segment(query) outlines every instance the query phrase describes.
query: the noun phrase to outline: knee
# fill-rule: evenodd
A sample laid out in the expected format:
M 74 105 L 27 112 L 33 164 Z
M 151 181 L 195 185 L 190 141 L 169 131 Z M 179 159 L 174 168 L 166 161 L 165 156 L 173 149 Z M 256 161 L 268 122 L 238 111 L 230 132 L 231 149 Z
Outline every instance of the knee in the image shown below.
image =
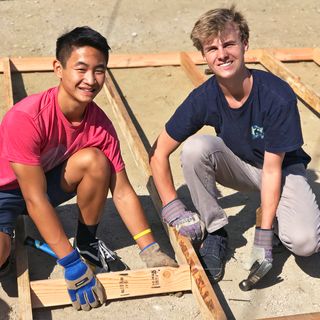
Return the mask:
M 224 144 L 223 140 L 221 138 L 208 135 L 195 135 L 191 137 L 184 143 L 181 154 L 181 161 L 182 165 L 192 163 L 201 162 L 207 159 L 216 152 L 223 150 Z
M 304 230 L 302 233 L 301 230 L 296 232 L 290 237 L 284 236 L 279 235 L 280 239 L 285 246 L 291 251 L 295 254 L 299 256 L 309 256 L 315 253 L 319 250 L 319 236 L 317 236 L 315 231 L 311 231 L 307 232 Z
M 105 173 L 110 169 L 110 165 L 108 160 L 105 155 L 102 151 L 96 148 L 88 148 L 81 150 L 81 163 L 85 170 L 91 172 L 99 173 L 101 174 Z

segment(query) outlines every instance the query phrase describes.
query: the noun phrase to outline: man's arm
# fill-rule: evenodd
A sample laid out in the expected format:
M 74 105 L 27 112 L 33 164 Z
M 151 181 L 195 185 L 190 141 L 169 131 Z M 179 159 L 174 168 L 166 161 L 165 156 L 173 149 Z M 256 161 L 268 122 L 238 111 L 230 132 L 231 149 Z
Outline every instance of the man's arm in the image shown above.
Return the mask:
M 261 194 L 261 206 L 262 212 L 261 229 L 271 229 L 278 205 L 280 197 L 281 191 L 282 164 L 284 157 L 285 153 L 272 153 L 265 151 L 264 157 L 264 161 L 262 171 Z
M 115 205 L 122 219 L 129 231 L 141 250 L 140 255 L 141 259 L 146 263 L 147 267 L 156 267 L 165 266 L 176 267 L 178 266 L 176 262 L 164 253 L 161 250 L 158 244 L 155 240 L 149 225 L 144 214 L 144 211 L 138 198 L 128 179 L 125 169 L 111 176 L 111 182 L 110 187 Z
M 169 136 L 165 129 L 164 129 L 159 136 L 153 146 L 151 150 L 150 157 L 150 165 L 152 172 L 153 177 L 155 184 L 163 205 L 164 206 L 177 197 L 177 193 L 175 189 L 172 174 L 169 160 L 169 156 L 179 147 L 180 143 Z
M 149 225 L 144 214 L 143 209 L 139 200 L 127 176 L 126 170 L 124 169 L 116 173 L 111 176 L 111 181 L 110 188 L 113 196 L 113 200 L 116 207 L 122 219 L 132 236 L 136 235 L 145 230 L 149 228 Z M 154 239 L 151 233 L 150 233 L 136 240 L 141 250 L 147 245 L 154 241 Z
M 66 235 L 53 207 L 52 206 L 49 201 L 46 194 L 46 179 L 43 170 L 40 166 L 33 166 L 15 163 L 11 163 L 11 166 L 16 176 L 26 204 L 29 215 L 35 224 L 40 233 L 46 242 L 56 254 L 60 258 L 64 257 L 73 251 L 73 249 Z
M 189 238 L 192 240 L 199 240 L 203 238 L 205 231 L 204 223 L 200 219 L 198 214 L 187 210 L 186 206 L 182 202 L 178 197 L 175 188 L 173 180 L 172 173 L 170 166 L 169 158 L 172 152 L 176 150 L 181 143 L 171 138 L 165 130 L 163 130 L 151 149 L 150 158 L 150 164 L 154 181 L 163 205 L 161 215 L 164 222 L 175 228 L 180 234 Z

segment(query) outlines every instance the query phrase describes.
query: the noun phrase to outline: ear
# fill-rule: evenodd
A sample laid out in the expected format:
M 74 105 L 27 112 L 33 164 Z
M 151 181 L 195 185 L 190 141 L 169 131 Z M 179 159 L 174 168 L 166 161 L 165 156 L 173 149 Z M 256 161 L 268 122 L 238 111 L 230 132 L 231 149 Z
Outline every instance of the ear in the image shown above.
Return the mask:
M 244 43 L 244 50 L 247 51 L 248 51 L 249 47 L 249 43 L 248 40 L 245 40 Z
M 54 60 L 53 63 L 53 69 L 56 76 L 61 79 L 62 77 L 62 71 L 63 67 L 60 61 L 56 60 Z

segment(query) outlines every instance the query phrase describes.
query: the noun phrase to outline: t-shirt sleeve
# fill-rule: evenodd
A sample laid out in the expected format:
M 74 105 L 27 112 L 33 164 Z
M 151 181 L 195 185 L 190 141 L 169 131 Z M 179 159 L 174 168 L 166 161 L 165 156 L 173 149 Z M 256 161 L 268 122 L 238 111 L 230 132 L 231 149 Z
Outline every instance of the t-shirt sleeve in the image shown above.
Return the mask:
M 107 125 L 107 137 L 102 151 L 103 151 L 108 159 L 109 159 L 111 166 L 113 172 L 120 172 L 125 166 L 124 162 L 122 158 L 120 146 L 120 142 L 117 136 L 116 130 L 115 129 L 110 120 Z
M 1 156 L 9 161 L 23 164 L 34 165 L 40 165 L 40 155 L 41 141 L 39 133 L 31 117 L 26 113 L 17 111 L 13 112 L 13 111 L 6 114 L 1 126 L 3 141 L 6 141 L 2 145 L 2 152 Z
M 290 152 L 295 150 L 299 148 L 303 145 L 303 140 L 299 112 L 297 107 L 297 103 L 296 99 L 294 99 L 285 104 L 281 104 L 277 106 L 271 107 L 266 117 L 264 126 L 265 130 L 265 150 L 269 152 Z
M 195 92 L 193 91 L 186 99 L 176 110 L 172 116 L 168 121 L 165 126 L 165 128 L 170 137 L 179 142 L 182 142 L 190 136 L 194 134 L 206 124 L 207 113 L 203 99 L 200 97 L 195 97 Z

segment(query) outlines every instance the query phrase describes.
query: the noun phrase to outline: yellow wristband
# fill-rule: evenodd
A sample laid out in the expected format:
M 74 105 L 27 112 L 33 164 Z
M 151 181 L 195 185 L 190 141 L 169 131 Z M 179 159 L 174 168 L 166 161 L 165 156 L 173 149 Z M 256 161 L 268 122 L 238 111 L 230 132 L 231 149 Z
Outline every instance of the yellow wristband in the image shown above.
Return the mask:
M 143 231 L 133 236 L 133 239 L 136 240 L 147 234 L 148 234 L 152 232 L 150 228 L 144 230 Z

